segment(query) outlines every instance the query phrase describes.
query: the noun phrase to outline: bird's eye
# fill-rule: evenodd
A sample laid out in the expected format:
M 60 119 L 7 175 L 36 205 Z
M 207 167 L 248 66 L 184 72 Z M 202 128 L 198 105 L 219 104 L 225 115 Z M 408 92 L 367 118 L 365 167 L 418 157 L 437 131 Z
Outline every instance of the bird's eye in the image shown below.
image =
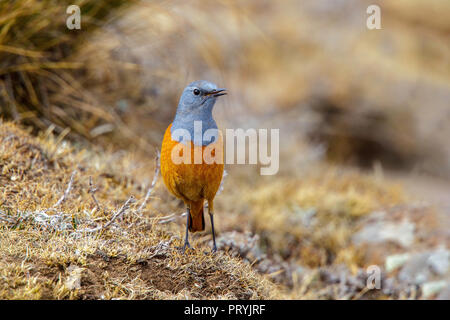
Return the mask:
M 199 95 L 200 94 L 200 90 L 198 89 L 194 89 L 193 91 L 194 95 Z

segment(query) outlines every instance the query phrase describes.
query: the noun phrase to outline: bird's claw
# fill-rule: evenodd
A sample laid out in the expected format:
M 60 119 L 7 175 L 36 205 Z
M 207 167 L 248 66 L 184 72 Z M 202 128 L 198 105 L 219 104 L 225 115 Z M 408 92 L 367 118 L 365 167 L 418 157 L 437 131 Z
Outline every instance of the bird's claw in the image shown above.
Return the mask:
M 178 248 L 181 252 L 182 253 L 184 254 L 186 250 L 186 248 L 192 249 L 192 248 L 189 243 L 190 242 L 185 242 L 183 246 L 177 247 L 177 250 Z

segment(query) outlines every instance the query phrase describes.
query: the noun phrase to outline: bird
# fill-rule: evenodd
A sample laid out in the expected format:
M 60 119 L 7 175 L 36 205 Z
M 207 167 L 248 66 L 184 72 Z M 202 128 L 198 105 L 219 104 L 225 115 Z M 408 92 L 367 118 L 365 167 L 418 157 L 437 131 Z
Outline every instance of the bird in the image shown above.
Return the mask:
M 212 111 L 218 97 L 228 94 L 225 88 L 220 88 L 214 83 L 204 80 L 198 80 L 187 85 L 181 95 L 173 122 L 167 127 L 162 141 L 160 162 L 163 181 L 169 191 L 175 196 L 183 201 L 186 207 L 187 215 L 185 237 L 182 252 L 191 247 L 189 243 L 189 232 L 196 232 L 205 230 L 204 209 L 204 203 L 207 202 L 212 232 L 213 247 L 212 252 L 217 252 L 214 225 L 214 199 L 221 183 L 224 171 L 223 156 L 223 137 L 213 117 Z M 211 160 L 203 155 L 200 159 L 197 155 L 205 153 L 211 156 Z

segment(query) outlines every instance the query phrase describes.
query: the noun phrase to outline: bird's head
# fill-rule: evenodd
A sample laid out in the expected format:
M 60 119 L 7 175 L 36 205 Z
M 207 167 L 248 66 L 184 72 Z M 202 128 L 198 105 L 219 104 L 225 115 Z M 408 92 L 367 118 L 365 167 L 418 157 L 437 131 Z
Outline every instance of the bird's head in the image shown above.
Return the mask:
M 213 83 L 203 80 L 199 80 L 191 83 L 185 88 L 181 96 L 178 107 L 178 113 L 181 113 L 182 115 L 195 114 L 210 114 L 218 97 L 226 94 L 226 89 L 219 88 Z
M 180 142 L 186 140 L 193 140 L 195 145 L 207 145 L 216 140 L 212 138 L 200 141 L 196 140 L 195 137 L 199 137 L 203 139 L 204 135 L 207 130 L 217 130 L 217 125 L 212 115 L 212 110 L 216 101 L 217 97 L 221 96 L 226 94 L 226 89 L 219 88 L 213 83 L 202 80 L 190 83 L 184 90 L 181 96 L 176 114 L 171 128 L 172 138 L 173 139 Z M 179 129 L 183 129 L 189 133 L 189 137 L 183 137 L 175 134 Z M 201 124 L 201 128 L 195 126 L 196 123 Z

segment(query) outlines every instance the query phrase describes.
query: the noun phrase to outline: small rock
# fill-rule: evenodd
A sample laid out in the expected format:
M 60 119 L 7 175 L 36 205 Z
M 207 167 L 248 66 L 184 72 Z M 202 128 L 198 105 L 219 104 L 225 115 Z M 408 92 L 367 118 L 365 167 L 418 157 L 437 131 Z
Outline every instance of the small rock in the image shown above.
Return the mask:
M 386 258 L 385 265 L 386 272 L 391 272 L 405 264 L 411 257 L 412 256 L 408 253 L 404 253 L 406 254 L 398 254 L 389 256 Z
M 354 243 L 359 244 L 366 242 L 369 243 L 380 243 L 388 241 L 392 241 L 398 243 L 404 247 L 408 247 L 414 242 L 415 236 L 414 238 L 415 225 L 406 219 L 399 223 L 382 221 L 378 221 L 371 223 L 364 227 L 364 228 L 354 235 L 352 239 Z
M 81 287 L 81 277 L 82 273 L 85 269 L 86 268 L 81 268 L 75 265 L 71 265 L 67 268 L 68 276 L 64 284 L 70 290 L 80 289 Z
M 442 281 L 435 281 L 424 283 L 422 286 L 422 293 L 424 298 L 427 298 L 436 294 L 440 292 L 447 286 L 447 282 L 444 280 L 440 280 Z
M 405 262 L 403 267 L 399 274 L 399 280 L 412 284 L 418 285 L 429 281 L 433 275 L 443 276 L 449 271 L 449 260 L 450 256 L 449 251 L 444 248 L 438 248 L 440 249 L 415 254 Z
M 382 288 L 384 294 L 389 295 L 393 294 L 395 291 L 395 282 L 393 278 L 386 278 L 383 283 Z
M 450 284 L 448 284 L 439 294 L 436 299 L 439 300 L 450 300 Z
M 425 282 L 429 279 L 431 275 L 431 271 L 428 267 L 428 259 L 431 254 L 427 252 L 425 253 L 416 254 L 410 258 L 408 262 L 405 264 L 400 272 L 398 277 L 400 281 L 410 284 L 421 284 Z
M 450 251 L 445 249 L 446 248 L 439 248 L 439 249 L 432 253 L 429 257 L 427 262 L 432 270 L 432 271 L 438 275 L 444 275 L 448 272 L 450 264 Z
M 242 233 L 232 231 L 234 232 L 227 232 L 222 234 L 216 239 L 217 247 L 220 250 L 231 249 L 233 255 L 241 257 L 249 261 L 260 260 L 264 258 L 265 256 L 258 244 L 259 240 L 259 236 L 256 234 L 252 235 L 250 232 Z

